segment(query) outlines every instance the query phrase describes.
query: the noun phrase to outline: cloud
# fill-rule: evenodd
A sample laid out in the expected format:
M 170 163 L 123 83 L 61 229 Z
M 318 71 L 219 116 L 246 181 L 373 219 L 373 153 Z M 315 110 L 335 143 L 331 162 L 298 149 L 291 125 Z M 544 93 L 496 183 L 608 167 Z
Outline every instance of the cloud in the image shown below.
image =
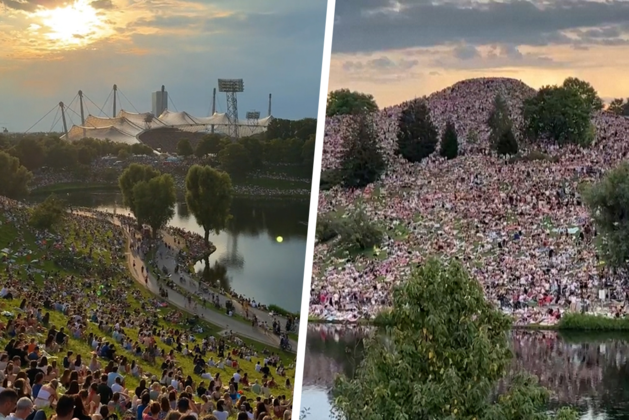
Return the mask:
M 624 43 L 621 35 L 629 31 L 629 2 L 617 0 L 598 1 L 576 0 L 555 0 L 551 2 L 517 0 L 497 2 L 455 1 L 400 0 L 396 2 L 385 0 L 345 0 L 336 5 L 337 21 L 335 25 L 333 49 L 335 53 L 365 53 L 395 49 L 465 43 L 474 46 L 494 44 L 541 46 L 553 44 L 571 45 L 580 44 L 614 45 Z M 592 29 L 588 33 L 587 28 L 602 28 L 606 29 Z
M 90 3 L 90 4 L 93 8 L 98 9 L 102 9 L 106 10 L 113 9 L 114 7 L 112 0 L 95 0 Z
M 455 57 L 461 60 L 469 60 L 475 58 L 479 56 L 479 52 L 474 46 L 470 45 L 461 45 L 454 49 L 453 53 Z

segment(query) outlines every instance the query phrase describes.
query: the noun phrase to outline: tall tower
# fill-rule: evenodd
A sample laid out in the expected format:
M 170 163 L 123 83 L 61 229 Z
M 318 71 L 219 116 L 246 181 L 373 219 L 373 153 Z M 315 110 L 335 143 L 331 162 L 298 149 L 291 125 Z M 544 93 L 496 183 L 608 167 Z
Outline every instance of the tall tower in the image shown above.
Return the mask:
M 155 117 L 159 117 L 167 108 L 168 102 L 168 94 L 165 90 L 165 86 L 162 84 L 162 90 L 152 93 L 152 113 Z
M 226 93 L 227 101 L 227 116 L 229 124 L 228 127 L 228 135 L 234 139 L 239 139 L 238 125 L 237 93 L 244 91 L 244 84 L 243 79 L 218 79 L 218 86 L 219 92 L 223 92 Z

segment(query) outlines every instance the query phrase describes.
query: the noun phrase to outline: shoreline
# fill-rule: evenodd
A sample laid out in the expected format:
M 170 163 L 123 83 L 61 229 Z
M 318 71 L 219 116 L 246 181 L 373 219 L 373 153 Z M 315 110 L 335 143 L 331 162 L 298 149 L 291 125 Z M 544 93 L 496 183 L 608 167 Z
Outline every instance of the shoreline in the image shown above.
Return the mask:
M 587 332 L 591 333 L 602 332 L 606 332 L 629 333 L 629 318 L 610 318 L 605 316 L 593 314 L 570 313 L 564 315 L 558 323 L 551 325 L 538 324 L 518 325 L 512 325 L 510 329 L 515 330 L 542 331 L 556 331 L 582 333 Z M 376 327 L 385 325 L 375 319 L 371 320 L 360 319 L 355 321 L 339 320 L 327 320 L 316 317 L 308 316 L 308 325 L 340 325 L 350 327 Z
M 67 182 L 47 185 L 33 188 L 29 190 L 29 196 L 36 196 L 87 191 L 118 192 L 119 188 L 118 183 L 89 183 Z M 235 190 L 233 196 L 239 198 L 246 198 L 257 199 L 261 198 L 268 199 L 291 199 L 302 200 L 309 199 L 310 194 L 283 193 L 279 194 L 254 194 L 247 192 L 240 192 Z M 178 189 L 177 194 L 178 198 L 185 197 L 184 192 Z M 236 188 L 239 185 L 235 184 Z M 276 190 L 281 192 L 281 189 Z

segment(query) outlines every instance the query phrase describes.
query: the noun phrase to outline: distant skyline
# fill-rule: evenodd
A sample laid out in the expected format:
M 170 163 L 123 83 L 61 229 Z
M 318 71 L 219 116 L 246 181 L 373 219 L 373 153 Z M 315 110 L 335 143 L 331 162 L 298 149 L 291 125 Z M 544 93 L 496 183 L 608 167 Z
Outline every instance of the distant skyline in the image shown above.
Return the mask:
M 211 110 L 212 92 L 219 78 L 244 78 L 245 92 L 238 95 L 239 114 L 244 120 L 246 112 L 256 110 L 266 117 L 269 92 L 273 94 L 273 115 L 280 118 L 296 119 L 317 116 L 326 8 L 326 2 L 319 0 L 292 1 L 288 0 L 218 0 L 209 2 L 200 0 L 3 0 L 0 16 L 0 126 L 15 132 L 23 132 L 61 101 L 68 105 L 80 90 L 101 108 L 116 83 L 120 93 L 117 108 L 132 112 L 151 112 L 151 94 L 164 84 L 169 94 L 169 109 L 188 112 L 196 116 L 207 116 Z M 30 131 L 50 131 L 55 111 Z M 226 112 L 225 94 L 217 94 L 217 112 Z M 87 99 L 87 109 L 94 115 L 104 114 Z M 80 118 L 70 110 L 68 124 L 80 124 Z M 104 110 L 109 117 L 113 111 L 111 97 Z M 60 122 L 53 131 L 62 131 Z M 72 107 L 78 114 L 78 105 Z
M 465 0 L 403 0 L 399 1 L 377 0 L 337 0 L 329 90 L 346 88 L 372 94 L 380 107 L 393 105 L 443 89 L 461 80 L 479 77 L 508 77 L 519 79 L 536 89 L 544 85 L 562 83 L 566 77 L 573 76 L 590 82 L 606 102 L 617 97 L 629 98 L 629 79 L 626 75 L 629 64 L 629 1 L 605 0 L 536 0 L 532 1 L 516 0 L 491 1 Z

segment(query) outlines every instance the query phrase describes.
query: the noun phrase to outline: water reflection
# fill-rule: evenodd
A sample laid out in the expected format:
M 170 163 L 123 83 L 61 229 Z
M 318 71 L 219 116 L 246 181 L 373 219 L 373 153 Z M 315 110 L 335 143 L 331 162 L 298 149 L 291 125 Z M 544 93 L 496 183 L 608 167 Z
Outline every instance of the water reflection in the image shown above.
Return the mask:
M 523 369 L 539 377 L 541 383 L 553 392 L 551 408 L 566 405 L 578 406 L 583 419 L 600 419 L 629 420 L 629 334 L 564 333 L 516 330 L 510 333 L 510 340 L 514 355 L 507 377 L 499 386 L 497 392 L 504 388 L 512 375 Z M 348 328 L 331 325 L 311 325 L 308 332 L 304 381 L 303 407 L 309 407 L 313 401 L 320 401 L 324 396 L 329 400 L 327 389 L 331 386 L 337 374 L 352 375 L 363 354 L 362 338 L 370 331 L 361 328 Z M 326 409 L 318 405 L 317 415 L 311 415 L 312 419 L 328 419 L 329 403 Z
M 299 312 L 301 299 L 309 206 L 308 200 L 275 200 L 251 199 L 236 197 L 232 203 L 231 212 L 233 216 L 228 224 L 227 229 L 219 234 L 210 234 L 210 239 L 218 249 L 207 261 L 201 261 L 196 268 L 209 280 L 265 304 L 276 304 L 290 311 Z M 116 209 L 119 214 L 128 212 L 122 206 L 122 196 L 116 193 L 106 192 L 77 192 L 60 195 L 72 206 L 90 207 L 110 211 Z M 175 208 L 175 215 L 169 224 L 202 234 L 203 230 L 189 212 L 185 203 L 178 203 Z M 46 196 L 33 196 L 32 201 L 44 200 Z M 278 236 L 285 238 L 281 244 L 275 240 Z

